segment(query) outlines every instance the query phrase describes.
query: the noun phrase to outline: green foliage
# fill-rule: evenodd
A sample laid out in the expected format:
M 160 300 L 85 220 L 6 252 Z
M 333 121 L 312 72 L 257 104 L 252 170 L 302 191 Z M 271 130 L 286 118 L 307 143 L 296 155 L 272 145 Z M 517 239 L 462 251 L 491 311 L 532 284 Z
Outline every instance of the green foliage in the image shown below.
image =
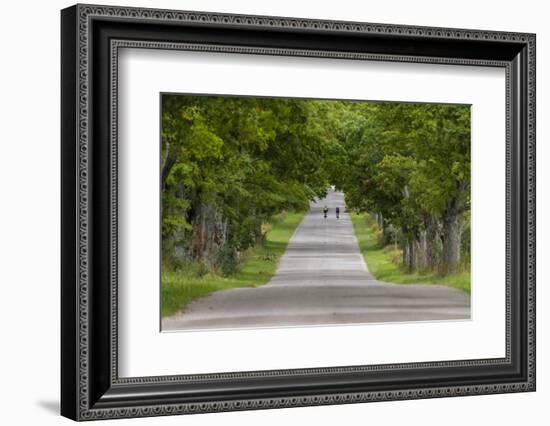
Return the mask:
M 220 96 L 162 95 L 162 217 L 163 257 L 168 263 L 178 261 L 205 263 L 211 271 L 221 271 L 227 276 L 234 272 L 240 255 L 261 242 L 264 236 L 262 226 L 283 210 L 306 210 L 311 200 L 325 195 L 328 187 L 334 185 L 345 192 L 347 206 L 358 211 L 378 212 L 384 219 L 385 227 L 391 226 L 393 241 L 402 244 L 418 239 L 422 232 L 433 231 L 430 238 L 437 239 L 458 216 L 466 229 L 469 223 L 470 185 L 470 110 L 469 106 L 422 104 L 387 103 Z M 462 244 L 459 238 L 453 237 L 463 250 L 469 250 L 469 243 Z M 449 244 L 450 238 L 442 239 Z
M 241 251 L 253 245 L 261 235 L 259 231 L 262 223 L 270 220 L 273 215 L 284 209 L 306 209 L 309 201 L 316 196 L 323 195 L 330 181 L 323 167 L 327 157 L 324 129 L 318 126 L 311 126 L 311 119 L 322 107 L 322 102 L 298 102 L 286 99 L 242 98 L 164 95 L 162 101 L 162 134 L 164 166 L 163 171 L 163 236 L 168 237 L 192 238 L 187 232 L 193 227 L 202 206 L 207 204 L 214 207 L 227 222 L 226 243 L 233 249 Z
M 422 214 L 441 215 L 453 201 L 459 201 L 464 208 L 469 208 L 470 178 L 470 106 L 419 104 L 380 104 L 368 105 L 357 104 L 357 109 L 369 115 L 369 119 L 358 119 L 346 135 L 345 143 L 349 167 L 342 185 L 350 207 L 379 212 L 396 224 L 414 227 Z
M 390 225 L 400 230 L 402 247 L 414 247 L 424 233 L 429 234 L 431 254 L 421 257 L 430 264 L 422 268 L 440 269 L 439 261 L 445 262 L 445 270 L 454 271 L 459 265 L 459 253 L 470 255 L 455 247 L 460 246 L 460 233 L 456 233 L 453 223 L 468 226 L 470 205 L 470 107 L 466 105 L 447 105 L 391 103 L 365 104 L 359 103 L 346 110 L 344 121 L 345 125 L 341 139 L 345 154 L 338 186 L 345 191 L 347 206 L 358 211 L 378 213 L 384 218 L 384 227 Z M 416 269 L 414 252 L 408 259 L 410 269 Z M 436 256 L 435 251 L 443 240 L 443 255 Z
M 236 271 L 238 264 L 238 259 L 236 250 L 230 247 L 225 247 L 221 249 L 218 255 L 218 264 L 220 269 L 223 276 L 228 276 L 232 274 Z

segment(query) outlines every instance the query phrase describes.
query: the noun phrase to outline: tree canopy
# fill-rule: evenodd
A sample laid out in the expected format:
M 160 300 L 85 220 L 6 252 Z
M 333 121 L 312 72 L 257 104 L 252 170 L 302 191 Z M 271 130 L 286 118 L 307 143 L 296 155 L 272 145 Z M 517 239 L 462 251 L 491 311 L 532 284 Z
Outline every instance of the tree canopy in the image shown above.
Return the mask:
M 470 107 L 461 105 L 386 103 L 247 97 L 162 95 L 162 221 L 163 255 L 167 260 L 183 259 L 203 262 L 209 267 L 230 270 L 236 265 L 239 254 L 262 239 L 262 226 L 283 210 L 307 210 L 310 201 L 325 194 L 331 184 L 344 191 L 348 208 L 376 215 L 383 230 L 393 229 L 403 248 L 404 262 L 409 269 L 438 268 L 449 273 L 459 267 L 463 233 L 469 220 L 470 198 Z

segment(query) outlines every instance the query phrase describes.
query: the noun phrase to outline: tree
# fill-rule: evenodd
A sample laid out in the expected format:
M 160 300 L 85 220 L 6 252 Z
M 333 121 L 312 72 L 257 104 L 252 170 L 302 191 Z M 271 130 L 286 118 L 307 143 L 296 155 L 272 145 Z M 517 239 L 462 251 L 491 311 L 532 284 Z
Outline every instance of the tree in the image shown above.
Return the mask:
M 462 226 L 463 221 L 468 218 L 470 185 L 470 147 L 469 142 L 470 120 L 469 106 L 418 104 L 359 104 L 350 111 L 349 119 L 353 122 L 347 127 L 345 138 L 349 164 L 352 169 L 346 174 L 345 185 L 346 199 L 353 208 L 374 212 L 383 224 L 395 226 L 401 230 L 404 262 L 409 270 L 435 268 L 440 264 L 444 273 L 455 271 L 459 267 Z M 437 254 L 441 239 L 442 255 Z
M 283 210 L 306 209 L 310 200 L 325 194 L 330 182 L 326 168 L 328 148 L 331 142 L 324 127 L 315 124 L 319 119 L 320 110 L 330 108 L 321 101 L 298 102 L 294 100 L 269 98 L 178 96 L 165 95 L 163 99 L 162 136 L 163 236 L 170 253 L 180 251 L 184 258 L 200 261 L 215 269 L 222 255 L 243 251 L 262 239 L 261 225 Z
M 171 256 L 188 261 L 198 261 L 214 268 L 262 240 L 262 225 L 283 210 L 306 209 L 311 200 L 325 195 L 328 187 L 334 185 L 345 192 L 348 208 L 373 213 L 384 233 L 391 228 L 393 238 L 399 238 L 403 249 L 404 263 L 409 271 L 440 268 L 445 274 L 459 267 L 463 224 L 469 221 L 470 187 L 470 118 L 468 106 L 423 104 L 385 103 L 245 97 L 164 95 L 162 99 L 162 151 L 161 166 L 163 246 L 167 260 Z

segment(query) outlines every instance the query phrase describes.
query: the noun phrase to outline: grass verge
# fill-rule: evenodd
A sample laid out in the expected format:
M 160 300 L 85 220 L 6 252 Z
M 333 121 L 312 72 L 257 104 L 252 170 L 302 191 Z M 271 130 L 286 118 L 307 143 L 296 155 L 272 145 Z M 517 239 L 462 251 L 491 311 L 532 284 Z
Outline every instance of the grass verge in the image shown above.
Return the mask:
M 175 271 L 163 271 L 162 275 L 161 298 L 161 313 L 163 317 L 169 316 L 183 309 L 192 301 L 216 291 L 242 287 L 258 287 L 268 282 L 276 271 L 279 261 L 286 249 L 288 243 L 295 230 L 304 217 L 305 212 L 293 212 L 287 214 L 279 221 L 274 222 L 267 234 L 265 244 L 253 247 L 247 251 L 237 273 L 227 277 L 221 276 L 210 272 L 201 276 L 195 270 Z
M 363 254 L 369 270 L 377 280 L 399 284 L 439 284 L 461 289 L 470 294 L 470 271 L 462 271 L 455 274 L 444 276 L 434 273 L 428 273 L 424 274 L 416 273 L 405 273 L 400 266 L 395 260 L 400 258 L 401 250 L 395 250 L 390 246 L 384 248 L 378 242 L 378 235 L 380 231 L 370 222 L 368 217 L 364 214 L 351 213 L 351 216 L 354 229 L 359 245 L 362 254 Z

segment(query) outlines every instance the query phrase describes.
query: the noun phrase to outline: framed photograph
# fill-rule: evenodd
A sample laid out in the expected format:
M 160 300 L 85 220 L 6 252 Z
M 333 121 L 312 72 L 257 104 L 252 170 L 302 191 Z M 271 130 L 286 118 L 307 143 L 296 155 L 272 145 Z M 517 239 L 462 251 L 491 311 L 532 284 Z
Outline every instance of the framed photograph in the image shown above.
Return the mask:
M 535 391 L 535 34 L 86 5 L 76 5 L 61 11 L 62 91 L 62 266 L 61 299 L 62 340 L 61 413 L 73 420 L 85 420 Z

